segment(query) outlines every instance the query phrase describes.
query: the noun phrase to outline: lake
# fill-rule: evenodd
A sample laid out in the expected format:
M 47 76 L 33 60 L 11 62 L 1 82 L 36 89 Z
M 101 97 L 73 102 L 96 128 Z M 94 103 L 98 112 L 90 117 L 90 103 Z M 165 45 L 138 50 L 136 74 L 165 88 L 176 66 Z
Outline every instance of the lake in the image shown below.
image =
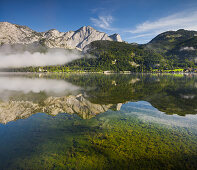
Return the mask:
M 193 74 L 113 74 L 106 75 L 102 74 L 44 74 L 0 73 L 0 169 L 93 169 L 197 169 L 197 75 Z

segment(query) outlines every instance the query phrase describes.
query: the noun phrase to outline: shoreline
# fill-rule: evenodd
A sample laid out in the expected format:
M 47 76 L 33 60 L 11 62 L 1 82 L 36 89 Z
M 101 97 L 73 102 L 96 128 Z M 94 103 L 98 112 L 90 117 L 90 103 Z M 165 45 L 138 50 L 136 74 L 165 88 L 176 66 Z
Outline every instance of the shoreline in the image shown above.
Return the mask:
M 122 71 L 120 72 L 0 72 L 0 75 L 5 74 L 15 74 L 19 75 L 26 74 L 46 74 L 44 75 L 49 74 L 101 74 L 105 75 L 116 74 L 122 74 L 126 75 L 127 73 L 127 75 L 132 74 L 159 74 L 174 75 L 197 75 L 197 73 L 195 72 L 179 72 L 175 73 L 163 72 L 131 72 L 125 71 L 127 72 Z

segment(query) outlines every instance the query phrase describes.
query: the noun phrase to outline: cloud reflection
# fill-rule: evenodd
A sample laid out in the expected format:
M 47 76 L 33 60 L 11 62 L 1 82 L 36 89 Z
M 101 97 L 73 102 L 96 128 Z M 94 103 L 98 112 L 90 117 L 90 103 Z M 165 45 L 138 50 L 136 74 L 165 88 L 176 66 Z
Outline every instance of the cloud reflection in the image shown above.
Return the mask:
M 65 94 L 70 93 L 74 91 L 79 90 L 80 88 L 67 82 L 63 80 L 56 80 L 40 78 L 36 78 L 32 79 L 31 78 L 13 77 L 0 77 L 0 96 L 1 100 L 2 98 L 4 99 L 10 96 L 11 96 L 12 92 L 19 92 L 27 94 L 27 93 L 31 92 L 35 93 L 46 92 L 46 93 L 51 95 L 52 94 L 59 96 Z

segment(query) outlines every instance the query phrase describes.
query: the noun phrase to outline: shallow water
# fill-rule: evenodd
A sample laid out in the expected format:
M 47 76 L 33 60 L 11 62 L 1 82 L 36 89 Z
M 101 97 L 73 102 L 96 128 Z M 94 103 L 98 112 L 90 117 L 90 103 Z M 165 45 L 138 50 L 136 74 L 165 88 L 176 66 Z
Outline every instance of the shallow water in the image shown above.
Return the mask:
M 1 73 L 0 79 L 0 169 L 197 169 L 197 163 L 197 76 L 192 74 L 188 75 L 169 75 L 138 74 L 126 75 L 115 74 L 109 75 L 95 74 L 9 74 Z

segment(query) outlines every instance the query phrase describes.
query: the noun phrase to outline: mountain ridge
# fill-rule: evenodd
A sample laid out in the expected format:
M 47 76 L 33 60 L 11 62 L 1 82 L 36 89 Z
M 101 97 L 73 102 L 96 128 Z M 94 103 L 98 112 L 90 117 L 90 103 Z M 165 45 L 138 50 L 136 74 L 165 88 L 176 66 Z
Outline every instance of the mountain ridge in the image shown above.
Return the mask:
M 163 51 L 168 50 L 173 48 L 180 43 L 181 43 L 197 36 L 197 31 L 189 30 L 180 29 L 176 31 L 167 31 L 160 34 L 159 34 L 155 37 L 149 42 L 145 45 L 149 48 L 155 49 L 156 50 L 158 49 Z
M 84 26 L 75 31 L 61 32 L 55 29 L 51 29 L 47 31 L 43 32 L 37 32 L 26 26 L 23 26 L 6 22 L 0 22 L 0 45 L 7 44 L 29 44 L 37 42 L 49 48 L 58 48 L 73 49 L 77 49 L 82 50 L 89 44 L 93 41 L 99 40 L 103 40 L 116 41 L 122 42 L 122 40 L 119 34 L 115 34 L 108 36 L 106 33 L 98 31 L 92 27 L 90 26 Z

